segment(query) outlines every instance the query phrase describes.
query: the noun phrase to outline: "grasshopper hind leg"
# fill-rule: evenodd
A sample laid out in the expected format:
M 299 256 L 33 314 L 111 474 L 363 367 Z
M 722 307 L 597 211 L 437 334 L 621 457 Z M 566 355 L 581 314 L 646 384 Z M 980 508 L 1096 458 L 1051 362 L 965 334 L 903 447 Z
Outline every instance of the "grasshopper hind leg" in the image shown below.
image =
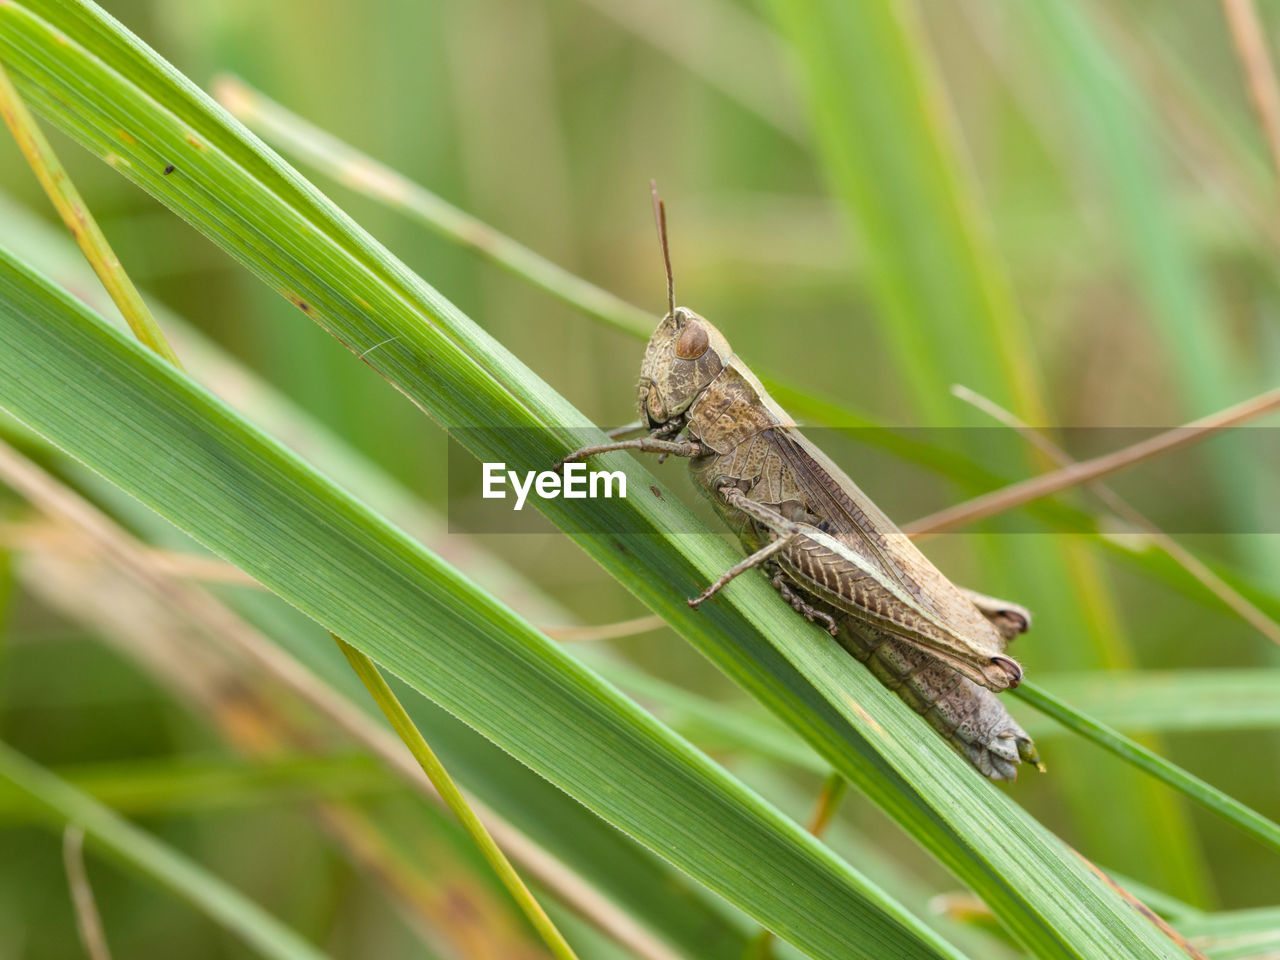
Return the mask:
M 1007 642 L 1028 631 L 1031 625 L 1031 613 L 1025 608 L 1018 604 L 985 595 L 960 586 L 961 591 L 983 616 L 993 624 Z
M 718 592 L 736 577 L 747 571 L 763 564 L 773 555 L 785 547 L 788 542 L 788 538 L 777 538 L 730 568 L 697 597 L 688 599 L 688 605 L 695 609 Z

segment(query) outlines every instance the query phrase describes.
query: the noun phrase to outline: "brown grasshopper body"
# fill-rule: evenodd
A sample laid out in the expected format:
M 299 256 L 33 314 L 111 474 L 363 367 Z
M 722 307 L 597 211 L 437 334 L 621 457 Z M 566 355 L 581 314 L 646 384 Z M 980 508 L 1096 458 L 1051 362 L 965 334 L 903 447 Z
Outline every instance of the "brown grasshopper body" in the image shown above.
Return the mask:
M 926 718 L 980 771 L 996 780 L 1013 777 L 1020 759 L 1039 763 L 1030 740 L 992 693 L 1018 684 L 1023 670 L 1003 652 L 1011 638 L 1029 627 L 1029 614 L 1022 608 L 963 590 L 949 581 L 833 462 L 805 438 L 711 324 L 690 310 L 675 306 L 665 234 L 665 217 L 655 199 L 668 269 L 668 311 L 649 340 L 638 385 L 638 406 L 647 437 L 584 448 L 565 459 L 579 459 L 608 450 L 628 449 L 687 457 L 694 480 L 751 553 L 689 604 L 699 606 L 744 571 L 761 565 L 790 605 L 811 620 L 818 620 L 885 683 Z
M 919 647 L 981 685 L 999 691 L 1017 683 L 1022 669 L 1004 653 L 1008 640 L 977 608 L 967 594 L 951 583 L 835 464 L 805 438 L 710 323 L 685 308 L 676 308 L 663 319 L 647 348 L 638 389 L 642 417 L 665 452 L 688 456 L 695 481 L 739 535 L 763 543 L 750 566 L 772 559 L 798 588 L 852 617 Z M 660 440 L 683 433 L 684 443 Z M 708 596 L 727 583 L 730 576 L 714 585 Z
M 576 451 L 571 460 L 609 449 L 633 449 L 688 457 L 694 481 L 752 554 L 692 603 L 701 603 L 738 574 L 754 566 L 766 567 L 776 588 L 806 617 L 819 620 L 886 685 L 923 716 L 983 774 L 994 779 L 1013 779 L 1019 760 L 1039 763 L 1031 740 L 992 692 L 1016 684 L 1022 670 L 1003 653 L 1010 639 L 1028 628 L 1031 617 L 1023 608 L 966 591 L 947 580 L 841 470 L 805 438 L 709 322 L 684 308 L 676 308 L 663 319 L 649 343 L 638 388 L 639 405 L 650 436 Z
M 870 565 L 884 554 L 865 550 L 861 526 L 854 536 L 840 536 L 841 523 L 830 520 L 840 516 L 848 529 L 850 492 L 861 493 L 851 479 L 825 461 L 793 427 L 778 429 L 779 409 L 748 372 L 741 390 L 707 391 L 692 408 L 686 432 L 708 448 L 723 445 L 725 453 L 705 452 L 689 461 L 699 488 L 707 493 L 727 482 L 751 480 L 748 498 L 800 523 L 801 532 L 777 554 L 773 582 L 800 611 L 834 624 L 836 638 L 884 684 L 920 714 L 980 772 L 994 780 L 1016 779 L 1017 766 L 1022 760 L 1040 765 L 1033 742 L 993 693 L 911 640 L 932 623 L 895 604 L 894 591 L 884 589 Z M 931 565 L 921 579 L 937 590 L 940 578 L 950 594 L 950 609 L 966 613 L 970 627 L 978 622 L 996 632 L 1000 648 L 1029 627 L 1030 616 L 1023 608 L 957 588 Z M 730 505 L 722 495 L 710 497 L 721 515 L 736 528 L 745 546 L 754 553 L 766 545 L 772 531 Z M 791 465 L 793 458 L 825 465 L 825 478 L 810 466 L 807 477 L 797 482 Z M 744 415 L 739 403 L 755 394 L 760 402 L 753 413 Z M 869 562 L 864 568 L 850 561 L 850 549 Z M 796 603 L 790 586 L 799 588 L 809 602 Z M 904 536 L 881 514 L 880 522 L 899 537 Z

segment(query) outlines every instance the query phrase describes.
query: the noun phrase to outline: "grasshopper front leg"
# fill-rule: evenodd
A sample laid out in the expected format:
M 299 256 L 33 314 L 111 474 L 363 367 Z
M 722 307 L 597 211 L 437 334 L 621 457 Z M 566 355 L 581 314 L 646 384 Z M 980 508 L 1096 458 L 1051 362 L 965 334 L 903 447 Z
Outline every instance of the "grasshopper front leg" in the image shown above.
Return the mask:
M 657 453 L 663 456 L 696 457 L 702 454 L 703 448 L 701 444 L 693 440 L 676 441 L 665 438 L 679 431 L 680 423 L 673 421 L 659 427 L 646 436 L 638 438 L 582 447 L 561 459 L 555 466 L 557 470 L 566 463 L 579 461 L 598 454 L 620 450 L 635 450 L 639 452 Z M 618 432 L 625 432 L 631 429 L 630 425 Z

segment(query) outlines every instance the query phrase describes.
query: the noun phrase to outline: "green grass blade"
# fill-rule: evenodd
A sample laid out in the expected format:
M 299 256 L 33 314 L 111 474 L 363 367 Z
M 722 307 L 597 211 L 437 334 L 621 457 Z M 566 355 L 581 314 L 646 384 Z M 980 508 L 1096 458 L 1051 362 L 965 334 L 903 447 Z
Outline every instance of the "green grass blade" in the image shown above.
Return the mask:
M 176 365 L 178 360 L 152 315 L 43 133 L 10 80 L 7 71 L 0 64 L 0 111 L 12 134 L 49 198 L 138 339 Z
M 244 941 L 262 955 L 287 960 L 323 960 L 325 955 L 228 885 L 182 855 L 129 824 L 96 801 L 73 788 L 4 744 L 0 744 L 0 775 L 42 807 L 46 818 L 59 828 L 67 821 L 80 825 L 93 840 L 107 849 L 116 858 L 160 883 Z
M 1039 423 L 1044 417 L 1025 335 L 1009 285 L 984 236 L 985 231 L 950 143 L 944 104 L 919 52 L 920 35 L 905 3 L 844 4 L 838 0 L 776 0 L 771 6 L 788 40 L 806 92 L 813 125 L 832 186 L 844 202 L 868 259 L 868 278 L 880 309 L 880 319 L 900 373 L 912 387 L 912 398 L 931 424 L 955 423 L 957 410 L 946 401 L 945 386 L 962 380 Z
M 1203 914 L 1177 922 L 1179 930 L 1200 945 L 1213 960 L 1268 960 L 1280 951 L 1280 907 L 1263 907 L 1252 909 Z
M 113 810 L 126 815 L 192 813 L 274 804 L 289 805 L 313 799 L 339 799 L 386 794 L 401 788 L 383 769 L 365 755 L 283 757 L 251 765 L 236 761 L 203 757 L 94 764 L 50 771 L 65 783 Z M 0 784 L 0 822 L 11 824 L 27 820 L 40 808 L 20 790 Z
M 204 392 L 57 292 L 41 285 L 6 259 L 0 265 L 0 404 L 165 515 L 221 555 L 253 572 L 264 584 L 386 666 L 620 828 L 639 839 L 815 957 L 872 956 L 958 956 L 933 934 L 805 833 L 567 656 L 527 624 L 240 420 Z
M 460 778 L 489 806 L 610 901 L 683 952 L 709 960 L 738 960 L 747 943 L 739 919 L 694 883 L 452 717 L 402 686 L 404 705 Z M 478 548 L 461 552 L 458 537 L 444 537 L 445 520 L 428 512 L 415 497 L 354 450 L 171 313 L 160 308 L 156 315 L 197 377 L 218 392 L 226 391 L 228 403 L 275 435 L 289 437 L 290 447 L 429 547 L 446 543 L 452 561 L 464 574 L 538 624 L 571 622 L 569 614 L 523 581 L 499 558 Z M 64 288 L 77 290 L 91 306 L 110 312 L 111 300 L 99 292 L 83 259 L 60 232 L 0 196 L 0 245 L 21 241 L 24 254 L 46 270 Z M 89 495 L 104 498 L 136 531 L 178 549 L 192 549 L 189 539 L 94 475 L 83 478 Z M 237 591 L 225 598 L 267 635 L 277 639 L 310 636 L 310 622 L 252 592 Z M 362 688 L 328 644 L 294 643 L 288 652 L 362 705 Z
M 1055 674 L 1043 681 L 1051 693 L 1104 724 L 1125 732 L 1209 732 L 1280 729 L 1280 670 L 1259 667 L 1239 670 L 1119 671 L 1105 673 Z M 1024 724 L 1037 735 L 1051 735 L 1051 728 L 1030 714 Z
M 551 462 L 582 438 L 572 427 L 585 419 L 417 277 L 412 275 L 150 52 L 93 9 L 79 4 L 16 3 L 0 8 L 0 49 L 30 100 L 73 135 L 190 220 L 357 351 L 384 343 L 368 361 L 446 425 L 506 427 L 500 440 L 470 433 L 470 450 L 482 459 L 534 465 Z M 654 536 L 576 535 L 584 549 L 728 673 L 808 738 L 826 758 L 982 896 L 1020 939 L 1042 956 L 1174 956 L 1175 947 L 1135 915 L 1055 839 L 988 783 L 980 782 L 902 703 L 784 607 L 765 583 L 743 577 L 719 603 L 694 615 L 682 600 L 732 561 L 734 555 L 719 537 L 669 536 L 662 531 L 693 528 L 690 515 L 672 499 L 636 497 L 625 501 L 547 502 L 545 513 L 565 526 L 623 524 Z M 340 600 L 355 580 L 326 581 L 324 620 L 351 643 L 385 638 L 360 607 Z M 492 717 L 456 697 L 465 690 L 440 691 L 441 673 L 385 648 L 380 658 L 481 727 Z M 572 791 L 592 803 L 626 804 L 615 787 L 600 796 L 599 770 L 574 768 Z M 621 457 L 603 462 L 629 472 L 635 490 L 658 484 L 647 472 Z M 273 581 L 317 545 L 297 544 L 302 553 L 272 557 Z M 168 499 L 183 491 L 164 488 L 166 512 L 186 522 L 194 506 Z M 98 446 L 81 454 L 102 470 L 121 453 Z M 505 747 L 522 754 L 530 734 L 523 729 L 501 732 Z M 614 810 L 614 822 L 633 832 L 654 826 L 647 816 L 635 820 Z M 333 560 L 319 557 L 303 568 L 307 577 L 326 576 Z M 243 544 L 221 543 L 258 569 L 261 548 L 241 557 Z M 414 642 L 421 647 L 437 632 L 415 621 Z M 165 177 L 159 172 L 170 161 L 184 175 Z M 203 537 L 225 537 L 223 520 Z M 490 670 L 459 652 L 468 669 Z M 825 937 L 810 928 L 784 936 Z M 673 859 L 691 854 L 682 844 Z
M 1091 741 L 1177 790 L 1279 852 L 1280 848 L 1280 826 L 1209 784 L 1185 771 L 1146 748 L 1089 717 L 1030 682 L 1024 682 L 1017 690 L 1015 695 Z
M 246 124 L 285 151 L 341 183 L 366 194 L 406 214 L 416 222 L 458 244 L 477 253 L 607 325 L 631 335 L 646 338 L 654 325 L 648 312 L 579 277 L 453 205 L 446 200 L 313 125 L 234 78 L 220 78 L 216 85 L 217 99 Z
M 1072 708 L 1109 727 L 1132 733 L 1170 732 L 1193 733 L 1280 729 L 1280 670 L 1255 669 L 1235 671 L 1128 671 L 1051 675 L 1046 683 L 1053 696 L 1072 704 Z M 758 710 L 714 700 L 673 686 L 637 668 L 587 657 L 606 678 L 642 701 L 652 703 L 667 723 L 706 749 L 742 751 L 821 774 L 828 767 L 805 743 L 772 718 Z M 1010 705 L 1022 726 L 1038 740 L 1066 735 L 1070 730 L 1035 711 Z

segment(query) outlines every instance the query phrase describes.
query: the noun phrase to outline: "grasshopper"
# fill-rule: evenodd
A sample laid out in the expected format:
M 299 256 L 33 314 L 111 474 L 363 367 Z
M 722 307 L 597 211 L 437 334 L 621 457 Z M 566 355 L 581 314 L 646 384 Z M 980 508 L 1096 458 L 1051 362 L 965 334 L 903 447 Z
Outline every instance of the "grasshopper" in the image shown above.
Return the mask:
M 693 479 L 750 552 L 689 603 L 696 608 L 744 572 L 760 566 L 791 606 L 811 621 L 819 622 L 929 720 L 983 772 L 998 779 L 1007 775 L 1018 758 L 1034 759 L 1034 747 L 990 693 L 1017 685 L 1023 669 L 1004 653 L 1010 638 L 1030 626 L 1024 609 L 959 588 L 946 578 L 836 464 L 805 438 L 711 323 L 688 308 L 676 307 L 664 207 L 653 188 L 653 200 L 667 279 L 667 311 L 646 347 L 637 394 L 643 437 L 582 448 L 564 458 L 566 462 L 621 448 L 688 458 Z

